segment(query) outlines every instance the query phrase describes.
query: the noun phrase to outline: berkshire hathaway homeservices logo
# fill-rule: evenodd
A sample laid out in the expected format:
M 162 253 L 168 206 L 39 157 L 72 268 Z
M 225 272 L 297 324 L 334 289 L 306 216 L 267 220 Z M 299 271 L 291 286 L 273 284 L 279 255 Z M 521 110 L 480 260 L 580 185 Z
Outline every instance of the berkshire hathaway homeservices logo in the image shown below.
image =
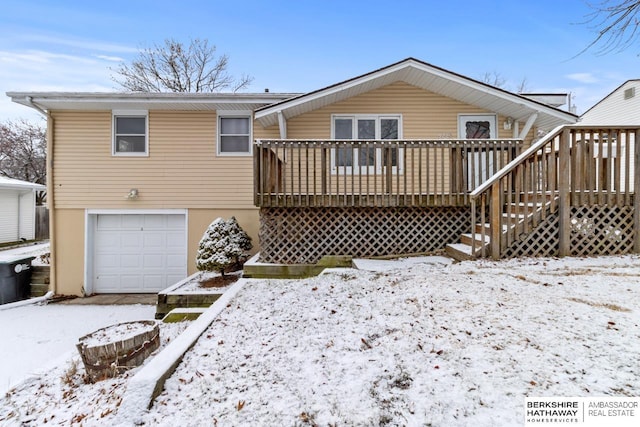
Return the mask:
M 640 426 L 640 397 L 597 397 L 593 398 L 577 397 L 526 397 L 525 402 L 525 426 L 563 426 L 570 424 L 585 427 L 608 426 L 623 427 Z

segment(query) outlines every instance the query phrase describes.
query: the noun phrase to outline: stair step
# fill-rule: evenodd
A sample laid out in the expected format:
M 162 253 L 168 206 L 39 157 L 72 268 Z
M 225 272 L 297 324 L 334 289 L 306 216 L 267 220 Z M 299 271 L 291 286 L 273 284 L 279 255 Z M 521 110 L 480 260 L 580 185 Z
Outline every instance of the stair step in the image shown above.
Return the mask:
M 526 193 L 527 195 L 527 199 L 530 200 L 536 198 L 541 198 L 541 197 L 549 201 L 554 198 L 558 198 L 558 194 L 554 192 L 552 193 L 548 192 L 543 193 L 545 194 L 539 193 Z M 525 195 L 525 193 L 520 193 L 520 199 L 523 200 Z
M 189 320 L 195 320 L 203 313 L 209 308 L 206 307 L 188 307 L 184 308 L 174 308 L 161 320 L 165 323 L 175 323 L 184 321 Z
M 474 260 L 481 252 L 481 248 L 476 248 L 475 255 L 472 251 L 472 247 L 469 245 L 461 243 L 455 243 L 446 245 L 445 252 L 451 257 L 459 261 L 470 260 Z
M 534 212 L 543 206 L 539 203 L 526 203 L 520 202 L 522 203 L 511 203 L 505 206 L 505 211 L 509 211 L 521 214 L 524 213 L 528 214 Z
M 473 241 L 473 235 L 470 233 L 465 233 L 461 235 L 461 243 L 468 245 L 471 245 Z M 477 246 L 480 246 L 482 243 L 482 236 L 480 233 L 476 233 L 475 236 L 475 241 L 477 242 Z M 489 244 L 491 239 L 488 233 L 485 233 L 484 240 L 485 244 Z
M 528 215 L 527 214 L 517 213 L 510 213 L 512 214 L 506 213 L 502 213 L 502 217 L 505 218 L 517 218 L 521 220 L 525 219 Z
M 483 225 L 485 230 L 485 235 L 490 235 L 491 225 L 488 223 L 483 224 L 477 223 L 475 227 L 476 231 L 476 233 L 481 233 L 482 231 Z M 508 225 L 503 224 L 502 227 L 502 231 L 504 232 L 508 231 L 509 227 Z
M 37 297 L 45 295 L 48 291 L 49 289 L 49 285 L 47 284 L 33 284 L 33 282 L 30 286 L 30 296 L 33 297 Z

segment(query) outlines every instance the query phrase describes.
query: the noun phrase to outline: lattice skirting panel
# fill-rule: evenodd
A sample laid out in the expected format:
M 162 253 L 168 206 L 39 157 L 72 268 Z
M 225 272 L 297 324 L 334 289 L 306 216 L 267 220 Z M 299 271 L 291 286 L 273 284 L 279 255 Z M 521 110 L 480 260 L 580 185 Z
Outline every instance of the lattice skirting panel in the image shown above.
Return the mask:
M 444 248 L 449 243 L 457 242 L 461 234 L 469 232 L 471 228 L 469 208 L 451 207 L 410 208 L 261 208 L 260 213 L 260 232 L 261 262 L 291 264 L 314 264 L 326 255 L 348 255 L 360 257 L 429 252 Z
M 634 239 L 633 219 L 634 209 L 628 206 L 584 206 L 572 209 L 571 224 L 571 254 L 577 256 L 622 254 L 632 252 Z
M 633 208 L 626 206 L 583 206 L 571 208 L 571 226 L 570 251 L 572 256 L 587 256 L 621 254 L 632 252 L 634 239 L 633 220 Z M 549 216 L 530 233 L 512 244 L 502 255 L 506 258 L 526 256 L 538 256 L 542 257 L 557 256 L 559 249 L 559 220 L 556 214 Z
M 546 257 L 557 256 L 559 251 L 559 238 L 558 231 L 559 217 L 554 214 L 549 216 L 527 235 L 522 237 L 508 248 L 503 255 L 504 258 L 533 256 L 538 257 Z

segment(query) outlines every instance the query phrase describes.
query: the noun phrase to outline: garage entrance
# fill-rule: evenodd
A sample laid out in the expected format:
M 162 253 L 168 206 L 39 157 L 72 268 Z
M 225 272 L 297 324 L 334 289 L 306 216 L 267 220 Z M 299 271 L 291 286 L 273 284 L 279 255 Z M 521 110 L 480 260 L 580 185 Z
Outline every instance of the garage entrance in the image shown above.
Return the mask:
M 187 274 L 186 221 L 185 214 L 98 214 L 92 216 L 93 240 L 92 257 L 89 261 L 91 269 L 92 286 L 91 293 L 155 293 L 185 278 Z

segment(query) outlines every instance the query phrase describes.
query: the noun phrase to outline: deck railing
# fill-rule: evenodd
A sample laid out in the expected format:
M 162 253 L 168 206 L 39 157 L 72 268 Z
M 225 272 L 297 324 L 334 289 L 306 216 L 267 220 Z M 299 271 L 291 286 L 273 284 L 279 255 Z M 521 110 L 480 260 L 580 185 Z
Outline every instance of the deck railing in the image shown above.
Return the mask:
M 260 207 L 278 207 L 435 206 L 468 206 L 470 202 L 469 193 L 514 159 L 522 151 L 522 140 L 514 139 L 468 140 L 448 140 L 257 140 L 254 147 L 254 174 L 255 204 Z
M 634 189 L 640 187 L 640 150 L 636 150 L 636 142 L 640 137 L 640 127 L 623 127 L 607 128 L 592 126 L 569 125 L 556 128 L 483 183 L 470 194 L 472 223 L 489 224 L 472 230 L 473 251 L 498 259 L 511 244 L 523 234 L 527 234 L 550 214 L 559 214 L 559 255 L 568 255 L 571 226 L 569 213 L 572 206 L 595 205 L 624 206 L 635 206 L 634 219 L 637 231 L 640 224 L 640 198 L 634 197 Z M 636 231 L 635 244 L 636 250 L 640 250 L 640 234 Z M 485 245 L 480 243 L 490 240 L 489 254 L 485 254 Z M 525 220 L 521 212 L 531 212 Z M 490 239 L 485 240 L 488 232 Z

